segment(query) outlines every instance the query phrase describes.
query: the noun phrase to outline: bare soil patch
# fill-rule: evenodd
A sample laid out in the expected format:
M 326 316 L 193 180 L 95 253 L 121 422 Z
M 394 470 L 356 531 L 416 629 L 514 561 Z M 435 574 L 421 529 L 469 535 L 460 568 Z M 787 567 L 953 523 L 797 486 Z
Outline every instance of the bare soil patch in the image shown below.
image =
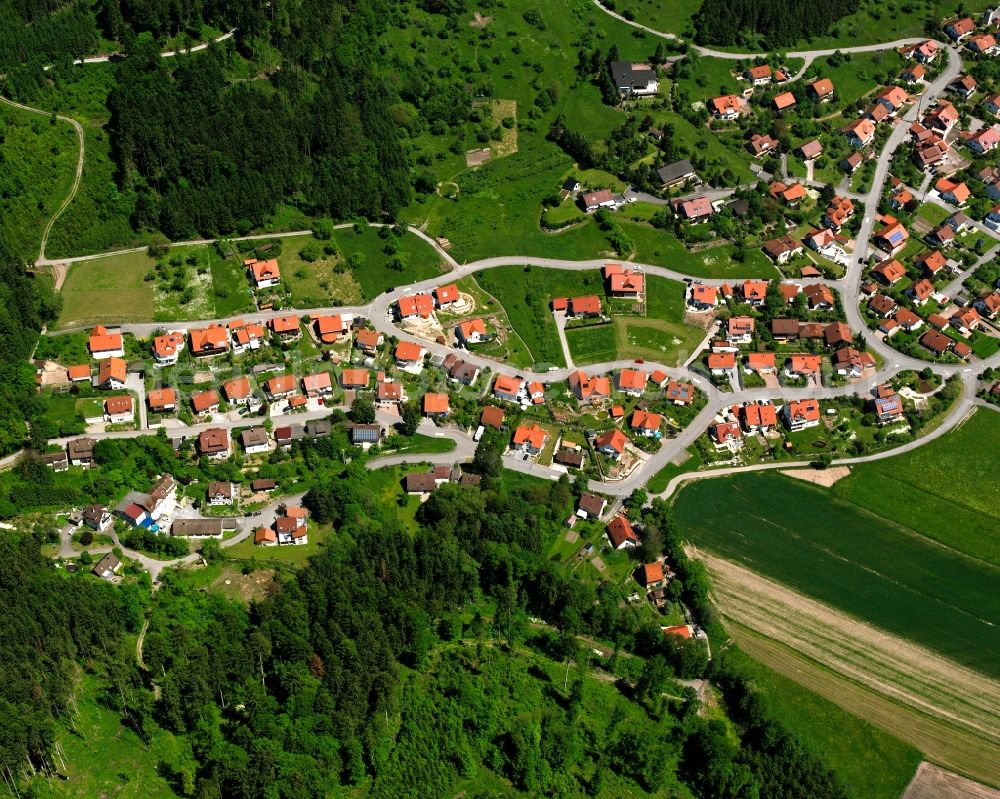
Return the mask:
M 918 767 L 917 772 L 901 799 L 1000 799 L 1000 792 L 923 761 Z
M 469 26 L 479 29 L 485 28 L 492 22 L 493 18 L 492 16 L 484 16 L 477 10 L 474 15 L 474 18 L 469 22 Z
M 488 161 L 489 161 L 492 156 L 492 152 L 490 148 L 482 148 L 482 149 L 467 151 L 466 158 L 467 167 L 472 168 L 479 166 Z
M 211 585 L 211 589 L 233 600 L 247 604 L 252 600 L 262 600 L 278 589 L 279 585 L 274 579 L 275 571 L 271 569 L 259 569 L 245 575 L 235 569 L 226 567 Z
M 830 467 L 826 469 L 795 469 L 781 470 L 781 474 L 818 485 L 825 487 L 829 487 L 850 474 L 850 468 L 846 466 Z

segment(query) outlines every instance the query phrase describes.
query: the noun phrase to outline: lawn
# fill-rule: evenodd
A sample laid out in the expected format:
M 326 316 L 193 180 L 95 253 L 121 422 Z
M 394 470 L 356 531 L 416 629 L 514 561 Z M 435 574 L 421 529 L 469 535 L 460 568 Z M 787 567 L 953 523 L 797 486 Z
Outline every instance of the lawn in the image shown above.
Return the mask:
M 59 329 L 92 325 L 96 323 L 113 324 L 149 321 L 154 317 L 154 283 L 144 281 L 144 275 L 154 267 L 154 261 L 144 251 L 111 256 L 72 264 L 61 290 L 63 306 L 55 328 Z
M 566 330 L 567 341 L 575 364 L 589 364 L 617 360 L 618 346 L 615 326 L 611 324 L 604 324 Z
M 817 754 L 837 774 L 850 799 L 898 799 L 913 775 L 922 756 L 918 750 L 756 661 L 739 654 L 730 656 L 741 660 L 741 670 L 751 678 L 754 687 L 762 698 L 768 713 L 796 735 L 808 749 Z
M 2 144 L 2 169 L 0 173 L 0 240 L 6 242 L 15 256 L 26 259 L 36 259 L 43 229 L 48 220 L 57 210 L 69 192 L 75 171 L 79 149 L 76 133 L 68 123 L 49 119 L 43 115 L 26 112 L 0 104 L 0 140 Z
M 836 483 L 832 490 L 837 497 L 869 510 L 879 516 L 915 530 L 963 553 L 1000 567 L 1000 486 L 995 479 L 992 464 L 1000 451 L 1000 415 L 980 408 L 967 422 L 945 436 L 913 451 L 893 458 L 857 465 L 849 477 Z
M 702 465 L 703 461 L 698 453 L 689 449 L 685 451 L 687 455 L 680 464 L 669 463 L 647 481 L 646 490 L 651 494 L 659 494 L 666 490 L 670 480 L 679 475 L 689 472 L 695 471 Z
M 318 553 L 320 549 L 335 533 L 330 525 L 319 526 L 314 523 L 309 523 L 308 544 L 265 547 L 254 545 L 252 536 L 237 544 L 222 550 L 231 558 L 241 560 L 253 560 L 258 562 L 279 561 L 298 567 L 303 567 L 307 565 L 309 558 Z
M 120 799 L 173 799 L 176 795 L 160 771 L 161 765 L 179 763 L 183 755 L 181 746 L 171 732 L 155 726 L 149 745 L 143 744 L 133 730 L 120 722 L 120 714 L 105 707 L 99 699 L 101 687 L 96 677 L 84 674 L 81 678 L 74 705 L 80 710 L 76 720 L 77 734 L 60 729 L 55 734 L 65 754 L 65 767 L 58 768 L 65 780 L 38 778 L 32 785 L 32 796 L 38 799 L 91 799 L 114 796 Z
M 675 500 L 676 519 L 693 544 L 791 587 L 796 591 L 847 612 L 889 632 L 910 639 L 992 677 L 1000 676 L 1000 631 L 995 624 L 1000 616 L 1000 569 L 941 546 L 914 532 L 841 500 L 829 491 L 770 472 L 696 481 L 684 487 Z M 885 492 L 901 504 L 898 492 Z

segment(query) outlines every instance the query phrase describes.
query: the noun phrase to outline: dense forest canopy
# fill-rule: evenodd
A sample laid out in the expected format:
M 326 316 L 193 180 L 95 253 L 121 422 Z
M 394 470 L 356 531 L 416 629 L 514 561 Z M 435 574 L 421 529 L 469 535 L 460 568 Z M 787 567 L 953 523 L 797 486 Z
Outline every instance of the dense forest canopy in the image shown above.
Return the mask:
M 818 4 L 809 0 L 793 0 L 783 3 L 771 3 L 764 0 L 704 0 L 695 18 L 696 38 L 699 43 L 724 46 L 753 41 L 760 36 L 766 49 L 785 47 L 798 41 L 828 34 L 834 23 L 841 18 L 857 11 L 860 5 L 859 0 L 832 0 Z

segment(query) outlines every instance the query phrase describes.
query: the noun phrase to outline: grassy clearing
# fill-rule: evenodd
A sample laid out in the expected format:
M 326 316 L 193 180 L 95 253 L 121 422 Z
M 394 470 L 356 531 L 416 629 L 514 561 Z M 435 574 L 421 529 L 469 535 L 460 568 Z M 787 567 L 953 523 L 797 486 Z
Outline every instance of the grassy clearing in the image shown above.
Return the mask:
M 365 299 L 370 299 L 390 287 L 423 280 L 433 277 L 443 272 L 443 266 L 440 258 L 433 248 L 409 232 L 398 240 L 399 252 L 405 266 L 400 272 L 389 267 L 390 255 L 385 252 L 386 240 L 380 238 L 376 229 L 364 227 L 359 234 L 352 228 L 335 230 L 334 239 L 340 253 L 347 258 L 355 254 L 363 256 L 363 263 L 350 273 L 360 286 Z M 298 251 L 299 238 L 287 239 L 285 251 Z
M 857 465 L 849 477 L 836 483 L 832 490 L 836 496 L 899 524 L 916 530 L 966 554 L 1000 567 L 1000 540 L 997 535 L 1000 524 L 1000 488 L 990 467 L 1000 448 L 1000 416 L 987 410 L 977 410 L 969 420 L 946 436 L 908 453 L 890 459 Z
M 697 470 L 702 464 L 702 459 L 696 452 L 689 449 L 685 458 L 681 463 L 669 463 L 647 481 L 646 490 L 651 494 L 659 494 L 666 490 L 669 481 L 678 475 Z
M 817 487 L 774 474 L 764 472 L 695 482 L 684 487 L 674 503 L 677 519 L 693 543 L 812 597 L 994 677 L 1000 674 L 1000 633 L 994 623 L 1000 614 L 1000 569 L 943 547 L 910 530 L 885 521 Z
M 101 705 L 98 698 L 100 687 L 95 676 L 83 675 L 77 694 L 77 705 L 80 711 L 76 734 L 66 731 L 58 735 L 66 756 L 66 769 L 58 769 L 68 777 L 65 781 L 37 779 L 32 786 L 32 796 L 42 799 L 89 799 L 114 796 L 123 799 L 173 799 L 176 795 L 157 768 L 162 763 L 177 763 L 181 756 L 181 747 L 172 733 L 157 727 L 148 746 L 143 743 L 133 731 L 120 723 L 119 715 Z
M 38 247 L 44 226 L 66 197 L 71 187 L 78 155 L 78 140 L 72 127 L 67 122 L 50 120 L 43 115 L 21 111 L 6 105 L 0 105 L 0 139 L 2 146 L 0 157 L 0 236 L 17 256 L 27 259 L 37 258 Z
M 298 567 L 306 566 L 310 557 L 318 553 L 320 549 L 335 533 L 330 525 L 320 526 L 310 524 L 307 544 L 266 547 L 255 546 L 252 537 L 224 550 L 228 557 L 240 560 L 249 560 L 260 562 L 280 561 Z
M 898 799 L 914 772 L 922 756 L 917 749 L 841 708 L 819 695 L 760 663 L 747 658 L 742 664 L 753 680 L 753 684 L 763 697 L 770 714 L 799 736 L 800 740 L 826 762 L 839 778 L 851 799 Z
M 154 309 L 154 290 L 152 282 L 144 282 L 144 276 L 156 263 L 144 252 L 135 252 L 73 264 L 69 271 L 61 291 L 64 302 L 56 328 L 86 326 L 98 323 L 114 324 L 152 320 Z

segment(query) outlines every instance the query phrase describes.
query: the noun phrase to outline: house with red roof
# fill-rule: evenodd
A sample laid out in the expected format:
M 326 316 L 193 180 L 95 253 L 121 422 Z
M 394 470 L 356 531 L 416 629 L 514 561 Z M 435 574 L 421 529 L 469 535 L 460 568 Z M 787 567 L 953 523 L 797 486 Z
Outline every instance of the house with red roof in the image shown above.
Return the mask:
M 283 342 L 291 342 L 299 340 L 301 336 L 301 329 L 299 316 L 294 315 L 283 315 L 269 320 L 267 324 L 273 336 Z
M 831 100 L 834 94 L 834 86 L 831 80 L 827 78 L 820 78 L 807 86 L 807 92 L 811 98 L 825 102 Z
M 875 367 L 875 361 L 869 353 L 860 351 L 849 346 L 837 350 L 832 357 L 832 365 L 835 372 L 840 375 L 855 378 L 861 377 L 865 369 Z
M 422 402 L 423 414 L 428 417 L 440 417 L 450 414 L 450 408 L 449 395 L 445 393 L 426 392 L 423 397 Z
M 906 291 L 913 299 L 915 304 L 922 306 L 930 299 L 934 292 L 933 284 L 925 278 L 913 283 Z
M 485 340 L 487 331 L 484 319 L 478 318 L 464 321 L 457 325 L 455 329 L 457 341 L 463 345 L 476 344 Z
M 711 439 L 716 450 L 722 450 L 726 449 L 735 452 L 743 447 L 743 436 L 741 427 L 739 423 L 734 421 L 728 421 L 715 424 L 709 428 L 708 432 Z
M 697 223 L 705 221 L 715 212 L 709 197 L 696 197 L 675 204 L 675 211 L 688 221 L 693 223 Z
M 766 65 L 753 66 L 746 69 L 743 74 L 744 78 L 750 82 L 756 87 L 770 84 L 772 80 L 772 70 L 770 66 Z
M 645 437 L 653 437 L 657 435 L 662 424 L 662 415 L 649 412 L 645 410 L 636 409 L 633 413 L 630 425 L 631 429 L 638 434 Z
M 235 320 L 228 323 L 233 354 L 241 354 L 247 351 L 253 351 L 259 349 L 266 341 L 266 331 L 264 325 L 257 322 L 247 324 L 241 320 Z
M 707 104 L 709 112 L 718 119 L 727 120 L 734 120 L 738 118 L 746 104 L 745 100 L 737 95 L 731 94 L 726 94 L 710 99 Z
M 637 271 L 622 268 L 621 264 L 606 264 L 604 270 L 604 276 L 607 283 L 607 292 L 611 297 L 625 299 L 640 299 L 644 292 L 645 286 L 643 274 Z
M 942 356 L 952 348 L 954 341 L 946 335 L 934 330 L 928 330 L 919 338 L 919 344 L 936 356 Z
M 908 232 L 903 224 L 893 219 L 892 223 L 886 222 L 883 228 L 876 233 L 874 237 L 874 245 L 890 255 L 894 255 L 900 251 L 906 246 L 909 236 Z
M 617 389 L 622 392 L 637 397 L 642 395 L 646 388 L 648 380 L 648 373 L 639 370 L 631 369 L 623 369 L 616 375 Z
M 617 550 L 621 550 L 638 546 L 639 540 L 631 523 L 626 517 L 619 515 L 612 519 L 607 526 L 607 537 L 613 549 Z
M 373 356 L 377 354 L 379 348 L 384 342 L 384 336 L 381 332 L 367 328 L 361 328 L 355 332 L 354 346 L 359 349 L 367 356 Z
M 396 304 L 397 317 L 401 320 L 417 317 L 424 319 L 429 319 L 434 310 L 434 297 L 428 293 L 420 293 L 401 297 Z
M 152 341 L 152 350 L 154 359 L 158 364 L 165 365 L 169 365 L 177 363 L 178 358 L 185 345 L 185 337 L 183 333 L 178 331 L 173 331 L 161 335 L 155 336 Z
M 786 91 L 775 96 L 772 100 L 772 105 L 776 111 L 781 112 L 796 105 L 797 100 L 792 92 Z
M 749 372 L 755 372 L 762 375 L 776 372 L 776 357 L 774 352 L 757 352 L 755 353 L 748 353 L 746 361 L 746 370 Z
M 501 400 L 517 403 L 519 402 L 525 387 L 525 382 L 523 378 L 517 377 L 513 377 L 502 374 L 498 374 L 495 379 L 493 389 L 493 393 L 495 397 Z
M 147 393 L 147 402 L 150 410 L 156 413 L 162 413 L 176 410 L 177 398 L 176 392 L 173 388 L 165 387 L 164 388 L 152 389 Z
M 969 39 L 965 46 L 969 50 L 975 54 L 991 56 L 996 54 L 998 50 L 997 41 L 993 35 L 986 33 L 973 36 Z
M 684 406 L 688 405 L 694 400 L 695 394 L 695 388 L 693 384 L 685 382 L 670 380 L 664 389 L 664 395 L 666 399 L 679 406 Z
M 955 182 L 947 178 L 940 178 L 935 185 L 935 189 L 944 200 L 958 206 L 963 205 L 971 196 L 971 192 L 964 182 Z
M 200 357 L 209 357 L 228 352 L 230 348 L 230 342 L 227 328 L 217 324 L 213 324 L 206 328 L 189 330 L 189 341 L 192 355 Z
M 856 148 L 861 148 L 866 146 L 874 140 L 875 134 L 875 125 L 869 118 L 861 118 L 843 128 L 842 131 L 846 137 L 850 145 Z
M 95 383 L 96 387 L 107 390 L 119 390 L 125 387 L 127 375 L 127 364 L 124 359 L 116 357 L 111 357 L 101 360 L 99 365 L 98 374 Z
M 548 432 L 536 423 L 529 425 L 519 425 L 515 430 L 512 441 L 514 450 L 532 457 L 537 456 L 544 447 L 549 437 Z
M 576 370 L 569 375 L 568 383 L 572 392 L 579 400 L 592 402 L 609 399 L 611 395 L 611 380 L 605 376 L 589 376 L 581 370 Z
M 253 284 L 257 289 L 269 288 L 278 285 L 281 280 L 280 268 L 276 259 L 259 260 L 255 258 L 244 260 L 244 265 L 247 269 L 248 273 Z
M 821 420 L 820 403 L 815 399 L 808 399 L 804 400 L 790 400 L 782 407 L 782 415 L 790 431 L 795 432 L 819 425 Z
M 398 368 L 411 370 L 421 366 L 426 352 L 422 346 L 414 342 L 406 341 L 400 341 L 395 350 L 395 360 Z
M 765 241 L 762 247 L 765 254 L 773 261 L 778 264 L 785 264 L 794 256 L 802 254 L 804 250 L 801 243 L 792 238 L 791 236 L 786 235 L 779 238 L 772 239 Z
M 337 342 L 350 333 L 350 324 L 340 314 L 335 315 L 323 315 L 312 317 L 312 324 L 316 337 L 321 343 L 328 344 L 332 344 Z
M 765 280 L 745 280 L 740 286 L 740 290 L 745 302 L 754 307 L 760 307 L 764 302 L 766 297 L 769 281 Z
M 460 296 L 457 284 L 450 284 L 434 289 L 433 293 L 435 302 L 438 308 L 443 309 L 449 308 L 460 299 Z
M 92 357 L 97 360 L 113 357 L 124 357 L 123 335 L 118 331 L 113 332 L 101 325 L 97 325 L 91 330 L 88 340 L 88 349 Z
M 588 317 L 599 316 L 601 313 L 601 305 L 600 298 L 596 295 L 590 295 L 581 297 L 574 297 L 569 300 L 567 311 L 569 315 L 580 317 Z
M 983 155 L 993 151 L 1000 143 L 1000 129 L 995 126 L 985 127 L 968 139 L 966 143 L 968 148 L 978 155 Z
M 769 134 L 753 134 L 749 139 L 746 146 L 749 151 L 755 158 L 759 158 L 764 155 L 771 152 L 776 152 L 780 146 L 780 142 Z
M 727 320 L 726 325 L 726 341 L 732 345 L 751 344 L 755 328 L 755 321 L 753 317 L 745 316 L 734 316 Z
M 325 371 L 316 373 L 304 375 L 301 380 L 303 393 L 308 397 L 312 398 L 329 396 L 333 391 L 333 386 L 330 373 Z
M 273 376 L 264 382 L 263 387 L 265 393 L 271 401 L 288 397 L 297 392 L 297 382 L 294 376 L 290 374 Z M 356 370 L 345 370 L 345 373 L 351 371 Z
M 622 431 L 616 428 L 600 434 L 594 439 L 594 446 L 597 451 L 602 453 L 615 460 L 619 459 L 624 452 L 628 439 Z
M 249 380 L 246 375 L 223 383 L 222 389 L 227 401 L 232 404 L 244 404 L 249 403 L 252 399 L 252 393 Z
M 756 403 L 747 403 L 740 408 L 740 420 L 745 431 L 750 434 L 768 432 L 777 425 L 777 409 L 774 403 L 761 401 Z
M 821 355 L 799 354 L 794 354 L 788 359 L 785 370 L 787 375 L 792 378 L 814 378 L 818 379 L 821 371 L 822 359 Z
M 718 290 L 716 286 L 705 285 L 700 284 L 690 284 L 687 292 L 688 296 L 687 302 L 689 306 L 696 310 L 708 310 L 714 308 L 718 305 Z
M 121 396 L 108 397 L 104 402 L 104 420 L 112 424 L 127 423 L 134 421 L 134 402 L 131 395 L 119 395 Z

